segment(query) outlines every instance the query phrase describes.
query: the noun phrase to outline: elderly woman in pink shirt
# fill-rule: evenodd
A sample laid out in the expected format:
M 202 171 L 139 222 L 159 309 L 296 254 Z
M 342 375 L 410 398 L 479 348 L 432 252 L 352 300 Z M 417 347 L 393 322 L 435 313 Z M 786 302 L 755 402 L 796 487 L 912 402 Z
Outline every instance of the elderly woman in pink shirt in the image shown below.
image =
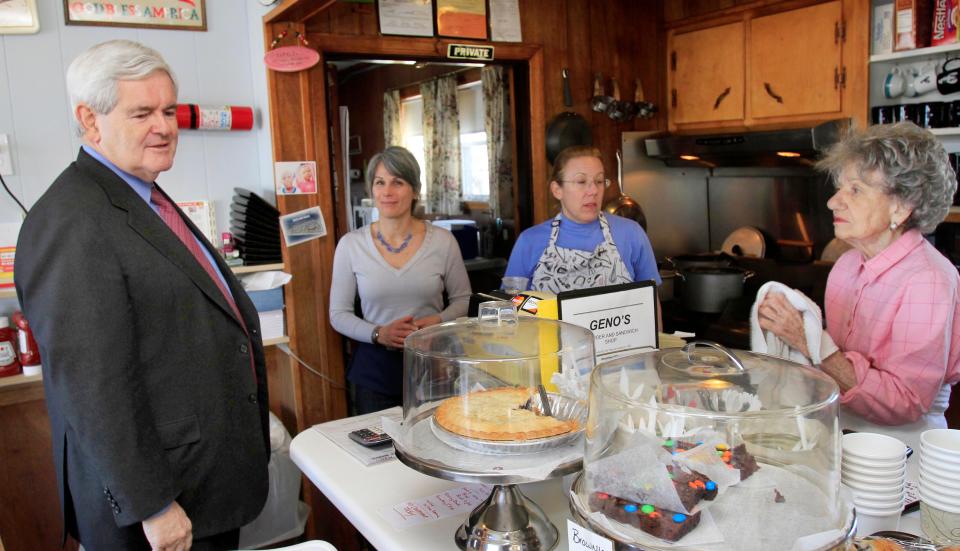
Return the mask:
M 831 338 L 840 349 L 823 359 L 819 368 L 835 380 L 841 389 L 841 424 L 844 428 L 888 433 L 916 447 L 922 430 L 946 426 L 944 415 L 952 386 L 960 379 L 960 284 L 957 269 L 922 236 L 932 232 L 947 214 L 958 182 L 943 147 L 932 134 L 910 123 L 875 126 L 852 132 L 833 147 L 818 166 L 832 174 L 836 191 L 826 204 L 833 213 L 834 235 L 853 247 L 839 258 L 829 275 L 825 295 L 826 339 Z M 773 333 L 809 358 L 801 316 L 781 294 L 769 294 L 758 309 L 760 327 Z

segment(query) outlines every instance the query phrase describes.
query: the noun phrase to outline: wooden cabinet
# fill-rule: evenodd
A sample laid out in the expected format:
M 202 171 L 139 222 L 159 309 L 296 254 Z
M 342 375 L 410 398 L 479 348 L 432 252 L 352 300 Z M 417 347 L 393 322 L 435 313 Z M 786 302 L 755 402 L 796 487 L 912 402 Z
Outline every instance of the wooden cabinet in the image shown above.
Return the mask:
M 756 119 L 797 115 L 840 114 L 842 86 L 841 77 L 845 70 L 842 64 L 842 39 L 841 35 L 842 17 L 840 0 L 750 20 L 749 63 L 751 72 L 749 85 L 750 117 Z
M 805 125 L 838 118 L 853 117 L 862 122 L 866 120 L 866 100 L 860 82 L 848 84 L 856 75 L 864 76 L 867 59 L 866 43 L 863 38 L 846 32 L 845 19 L 861 16 L 862 5 L 854 0 L 834 0 L 827 2 L 792 2 L 789 6 L 803 6 L 785 11 L 776 3 L 732 13 L 726 12 L 714 19 L 701 19 L 687 26 L 678 26 L 668 31 L 667 72 L 669 105 L 668 124 L 671 131 L 758 127 L 763 128 Z
M 681 124 L 720 121 L 740 120 L 744 118 L 744 27 L 742 21 L 730 24 L 674 35 L 670 56 L 670 73 L 672 77 L 671 102 L 671 124 Z

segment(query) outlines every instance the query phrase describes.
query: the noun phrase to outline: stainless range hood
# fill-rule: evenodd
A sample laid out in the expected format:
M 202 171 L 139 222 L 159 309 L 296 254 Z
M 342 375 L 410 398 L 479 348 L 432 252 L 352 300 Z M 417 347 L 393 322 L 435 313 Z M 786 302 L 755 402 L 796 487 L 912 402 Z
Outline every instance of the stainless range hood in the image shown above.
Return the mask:
M 786 130 L 726 133 L 706 135 L 674 135 L 644 140 L 647 156 L 662 160 L 666 165 L 679 167 L 688 166 L 712 167 L 735 166 L 810 166 L 827 148 L 838 140 L 841 134 L 850 124 L 849 118 L 826 122 L 814 127 Z

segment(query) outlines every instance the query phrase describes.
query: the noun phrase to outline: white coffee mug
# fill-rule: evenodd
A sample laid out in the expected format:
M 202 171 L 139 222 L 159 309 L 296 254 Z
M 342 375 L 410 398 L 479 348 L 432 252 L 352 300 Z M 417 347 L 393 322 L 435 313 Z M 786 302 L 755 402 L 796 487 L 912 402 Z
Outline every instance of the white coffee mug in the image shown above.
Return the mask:
M 884 80 L 883 91 L 886 98 L 891 99 L 896 98 L 904 94 L 906 90 L 906 80 L 900 67 L 894 67 L 886 76 Z
M 937 66 L 930 64 L 923 67 L 916 76 L 913 81 L 915 90 L 918 95 L 926 94 L 937 89 Z

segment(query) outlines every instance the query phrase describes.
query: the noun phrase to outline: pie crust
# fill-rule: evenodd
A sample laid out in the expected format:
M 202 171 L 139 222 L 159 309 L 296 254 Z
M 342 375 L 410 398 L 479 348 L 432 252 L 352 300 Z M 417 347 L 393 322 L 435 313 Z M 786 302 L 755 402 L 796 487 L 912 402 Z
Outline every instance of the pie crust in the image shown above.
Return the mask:
M 455 434 L 472 438 L 500 441 L 518 441 L 549 437 L 564 434 L 579 428 L 579 422 L 574 419 L 565 420 L 541 415 L 522 407 L 537 390 L 533 387 L 503 387 L 494 389 L 474 392 L 465 395 L 449 398 L 441 403 L 435 412 L 436 422 L 444 429 Z

